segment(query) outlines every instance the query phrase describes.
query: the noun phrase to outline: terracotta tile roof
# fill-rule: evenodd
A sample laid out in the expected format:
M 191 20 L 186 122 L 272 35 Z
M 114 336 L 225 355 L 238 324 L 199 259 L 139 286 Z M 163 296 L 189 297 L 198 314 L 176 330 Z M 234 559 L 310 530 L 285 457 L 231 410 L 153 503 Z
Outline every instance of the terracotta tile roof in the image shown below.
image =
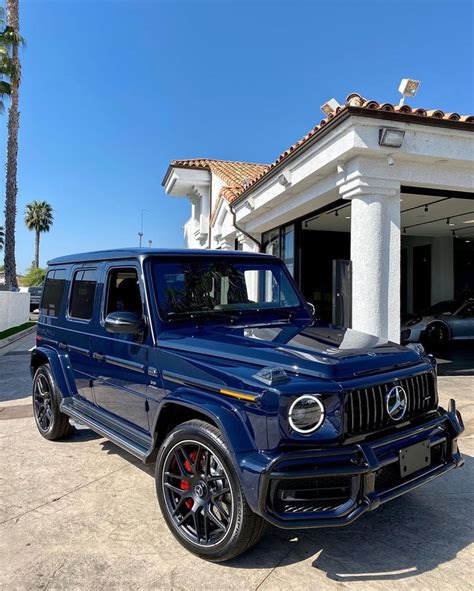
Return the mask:
M 171 165 L 178 167 L 200 168 L 210 170 L 219 176 L 226 184 L 219 195 L 229 202 L 233 202 L 240 197 L 272 170 L 279 165 L 298 149 L 320 132 L 328 124 L 346 114 L 373 116 L 383 117 L 386 113 L 388 118 L 395 120 L 399 115 L 401 120 L 417 123 L 426 123 L 435 124 L 443 122 L 453 127 L 457 124 L 471 124 L 474 131 L 474 115 L 463 115 L 453 112 L 445 112 L 434 109 L 413 108 L 406 104 L 401 106 L 369 100 L 356 93 L 351 93 L 346 99 L 345 103 L 336 109 L 336 111 L 324 119 L 297 142 L 278 156 L 276 160 L 269 165 L 222 161 L 209 159 L 179 160 L 172 161 Z
M 187 160 L 172 160 L 171 166 L 179 168 L 187 168 L 209 170 L 220 178 L 225 184 L 219 195 L 230 201 L 239 195 L 242 190 L 255 178 L 268 170 L 268 165 L 243 162 L 218 160 L 212 159 L 189 159 Z

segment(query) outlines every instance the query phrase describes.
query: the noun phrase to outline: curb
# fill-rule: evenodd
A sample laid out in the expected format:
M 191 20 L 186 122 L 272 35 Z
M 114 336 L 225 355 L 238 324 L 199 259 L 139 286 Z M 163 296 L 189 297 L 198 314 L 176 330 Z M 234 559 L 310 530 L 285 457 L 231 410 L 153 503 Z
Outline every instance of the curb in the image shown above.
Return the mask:
M 33 333 L 37 330 L 37 326 L 35 325 L 2 340 L 0 340 L 0 351 L 1 351 L 8 346 L 13 343 L 27 335 Z

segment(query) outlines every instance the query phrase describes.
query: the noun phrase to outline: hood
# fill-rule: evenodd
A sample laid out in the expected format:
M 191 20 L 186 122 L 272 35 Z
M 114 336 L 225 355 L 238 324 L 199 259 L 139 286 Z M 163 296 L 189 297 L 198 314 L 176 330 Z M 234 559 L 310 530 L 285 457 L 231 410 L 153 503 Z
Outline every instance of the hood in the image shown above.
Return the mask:
M 185 352 L 223 357 L 227 359 L 260 367 L 279 366 L 294 373 L 299 373 L 327 379 L 341 379 L 377 373 L 400 367 L 418 364 L 423 360 L 420 354 L 413 350 L 362 332 L 321 323 L 313 323 L 309 325 L 281 323 L 253 326 L 216 326 L 202 325 L 184 328 L 180 327 L 160 335 L 160 346 L 169 347 Z

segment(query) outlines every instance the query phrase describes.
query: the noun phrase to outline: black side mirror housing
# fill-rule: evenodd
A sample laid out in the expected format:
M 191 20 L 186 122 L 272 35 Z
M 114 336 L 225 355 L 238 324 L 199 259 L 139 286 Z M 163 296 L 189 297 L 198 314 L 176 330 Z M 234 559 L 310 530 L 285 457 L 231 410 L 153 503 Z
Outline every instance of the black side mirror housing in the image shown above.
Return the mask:
M 138 315 L 132 312 L 120 311 L 109 313 L 105 319 L 105 327 L 108 333 L 127 333 L 138 334 L 143 332 L 144 328 L 144 323 L 142 318 Z

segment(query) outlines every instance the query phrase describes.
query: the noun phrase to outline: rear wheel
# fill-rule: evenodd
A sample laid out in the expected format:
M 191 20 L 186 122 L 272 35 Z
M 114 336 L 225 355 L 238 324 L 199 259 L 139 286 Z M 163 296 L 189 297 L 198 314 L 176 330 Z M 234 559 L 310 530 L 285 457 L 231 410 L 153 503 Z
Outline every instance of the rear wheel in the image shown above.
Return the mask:
M 200 420 L 192 420 L 180 425 L 171 432 L 161 447 L 156 464 L 156 489 L 161 510 L 169 528 L 182 545 L 202 558 L 216 562 L 228 560 L 244 552 L 256 543 L 263 534 L 265 522 L 261 517 L 253 513 L 247 504 L 227 448 L 219 430 L 213 426 Z
M 40 366 L 36 371 L 33 381 L 33 406 L 34 416 L 38 430 L 42 436 L 49 440 L 53 440 L 60 439 L 72 433 L 75 429 L 70 425 L 68 416 L 61 412 L 59 406 L 61 397 L 50 368 L 48 364 Z

